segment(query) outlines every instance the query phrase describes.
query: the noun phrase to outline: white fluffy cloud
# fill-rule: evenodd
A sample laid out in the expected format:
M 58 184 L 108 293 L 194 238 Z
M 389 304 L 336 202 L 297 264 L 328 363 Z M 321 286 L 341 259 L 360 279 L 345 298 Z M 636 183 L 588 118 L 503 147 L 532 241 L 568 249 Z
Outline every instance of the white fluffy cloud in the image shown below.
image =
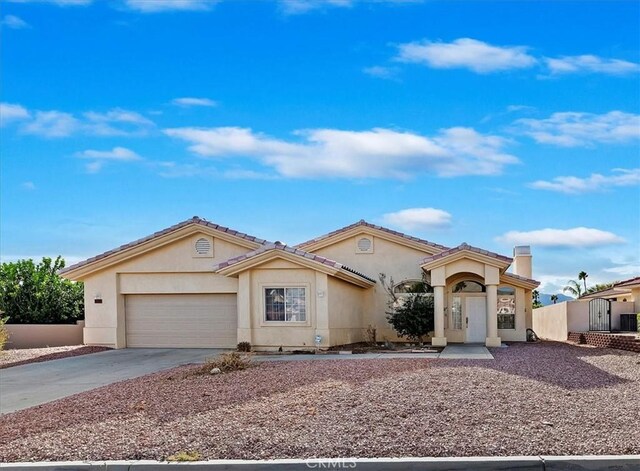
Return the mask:
M 91 111 L 78 116 L 66 112 L 55 110 L 42 111 L 38 110 L 32 111 L 18 104 L 1 103 L 0 108 L 0 120 L 3 126 L 12 121 L 19 121 L 21 124 L 19 129 L 24 133 L 49 138 L 58 138 L 67 137 L 78 133 L 101 136 L 131 136 L 147 134 L 155 125 L 152 121 L 136 112 L 118 108 L 102 113 Z
M 599 73 L 611 75 L 625 75 L 640 72 L 640 64 L 623 60 L 602 58 L 594 55 L 581 55 L 577 56 L 566 56 L 558 58 L 544 58 L 550 72 L 555 75 L 577 73 Z
M 125 0 L 125 5 L 130 9 L 144 13 L 151 13 L 171 11 L 202 11 L 211 9 L 219 0 Z
M 34 134 L 42 137 L 53 138 L 66 137 L 71 135 L 78 131 L 81 127 L 81 122 L 72 115 L 68 113 L 57 111 L 36 111 L 35 116 L 32 120 L 26 123 L 22 126 L 22 131 L 28 134 Z
M 433 68 L 443 69 L 466 68 L 480 74 L 531 67 L 537 63 L 536 59 L 527 53 L 527 48 L 523 46 L 496 46 L 477 40 L 469 38 L 460 38 L 448 43 L 425 40 L 398 45 L 398 54 L 395 59 L 402 62 L 423 64 Z
M 388 80 L 397 78 L 398 72 L 398 68 L 394 67 L 378 66 L 370 66 L 372 67 L 367 67 L 362 70 L 364 73 L 373 77 L 384 79 L 388 79 Z
M 384 223 L 402 229 L 408 231 L 444 228 L 450 226 L 452 218 L 451 214 L 443 210 L 432 208 L 410 208 L 391 213 L 384 214 L 382 218 Z
M 61 6 L 85 6 L 91 4 L 94 0 L 9 0 L 10 2 L 15 3 L 38 3 L 51 4 Z
M 104 166 L 108 162 L 130 162 L 142 160 L 142 159 L 138 154 L 131 150 L 123 147 L 114 147 L 113 149 L 105 151 L 93 150 L 89 149 L 78 153 L 77 157 L 90 160 L 91 161 L 84 166 L 89 173 L 98 173 Z
M 640 274 L 640 264 L 628 264 L 626 265 L 622 265 L 605 269 L 602 271 L 619 275 L 636 275 Z
M 30 118 L 30 114 L 28 110 L 24 107 L 18 104 L 0 103 L 0 126 L 3 126 L 7 124 L 12 121 L 19 121 L 24 120 Z
M 501 137 L 481 134 L 472 129 L 459 127 L 441 130 L 437 136 L 429 137 L 414 133 L 378 128 L 365 131 L 355 131 L 331 129 L 318 129 L 295 131 L 300 140 L 288 141 L 269 137 L 246 128 L 228 127 L 213 128 L 177 128 L 164 130 L 166 135 L 189 142 L 189 150 L 201 156 L 220 158 L 251 158 L 275 170 L 281 176 L 297 178 L 409 178 L 417 174 L 429 173 L 444 176 L 475 175 L 492 175 L 501 173 L 506 165 L 519 163 L 517 158 L 502 151 L 508 142 Z
M 607 245 L 625 243 L 624 239 L 610 232 L 592 228 L 580 227 L 568 229 L 557 229 L 547 228 L 539 230 L 527 231 L 509 231 L 495 240 L 512 245 L 529 245 L 562 248 L 594 247 Z
M 182 107 L 213 107 L 217 106 L 217 102 L 213 100 L 207 98 L 185 97 L 180 98 L 172 99 L 172 104 Z
M 640 168 L 634 169 L 614 169 L 613 174 L 607 176 L 595 173 L 586 178 L 582 178 L 573 176 L 562 176 L 554 178 L 550 181 L 545 181 L 541 180 L 533 182 L 528 186 L 537 189 L 555 191 L 565 193 L 574 194 L 601 191 L 614 187 L 620 187 L 640 185 Z
M 558 112 L 545 119 L 537 119 L 525 118 L 515 121 L 515 131 L 528 135 L 540 143 L 549 144 L 565 147 L 589 146 L 598 143 L 620 143 L 640 139 L 640 115 L 619 111 L 612 111 L 604 114 L 599 114 L 580 112 Z
M 0 23 L 3 26 L 13 29 L 23 29 L 31 27 L 29 24 L 19 17 L 14 15 L 5 15 Z
M 353 0 L 280 0 L 280 8 L 284 14 L 291 15 L 304 14 L 314 10 L 329 7 L 350 7 L 354 5 L 355 1 Z

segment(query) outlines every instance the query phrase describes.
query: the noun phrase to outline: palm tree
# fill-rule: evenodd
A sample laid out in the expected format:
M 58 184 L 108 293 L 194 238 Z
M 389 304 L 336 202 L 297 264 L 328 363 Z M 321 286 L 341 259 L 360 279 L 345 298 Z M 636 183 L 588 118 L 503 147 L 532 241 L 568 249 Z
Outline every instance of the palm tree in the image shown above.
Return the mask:
M 533 302 L 537 304 L 538 302 L 539 304 L 539 295 L 540 295 L 538 290 L 533 290 L 532 292 Z
M 555 294 L 554 294 L 550 296 L 550 300 L 554 303 L 552 304 L 556 304 L 557 300 L 558 300 L 558 296 Z
M 584 284 L 584 292 L 586 293 L 587 291 L 586 280 L 588 276 L 588 275 L 585 271 L 581 271 L 578 275 L 578 280 L 582 280 Z
M 573 296 L 577 299 L 578 298 L 582 295 L 582 288 L 581 284 L 577 281 L 573 280 L 569 280 L 568 285 L 563 288 L 563 293 L 568 293 Z

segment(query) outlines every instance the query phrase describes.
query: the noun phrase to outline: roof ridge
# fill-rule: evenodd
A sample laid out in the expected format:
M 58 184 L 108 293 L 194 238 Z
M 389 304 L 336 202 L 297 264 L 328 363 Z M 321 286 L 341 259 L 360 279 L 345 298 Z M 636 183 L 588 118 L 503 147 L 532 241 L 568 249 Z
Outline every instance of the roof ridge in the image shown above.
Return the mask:
M 267 241 L 214 223 L 197 216 L 191 218 L 177 223 L 164 229 L 160 230 L 148 235 L 104 252 L 69 266 L 61 270 L 60 273 L 63 274 L 90 264 L 108 257 L 115 254 L 145 243 L 157 238 L 178 230 L 191 224 L 203 225 L 218 231 L 227 233 L 239 238 L 261 244 L 267 243 Z
M 359 221 L 314 238 L 295 245 L 295 247 L 301 247 L 325 240 L 339 234 L 361 226 L 367 227 L 385 232 L 393 235 L 425 245 L 443 250 L 449 249 L 449 247 L 410 235 L 382 226 L 370 223 L 361 218 Z
M 301 249 L 296 246 L 291 246 L 281 243 L 269 243 L 251 251 L 228 259 L 213 266 L 213 271 L 215 272 L 256 256 L 271 250 L 279 250 L 285 252 L 335 268 L 344 270 L 356 275 L 370 282 L 377 283 L 374 279 L 348 266 L 336 261 Z
M 455 247 L 450 248 L 439 253 L 423 258 L 420 264 L 424 264 L 447 256 L 460 251 L 466 250 L 500 260 L 511 263 L 513 262 L 513 258 L 509 257 L 474 246 L 471 245 L 465 242 Z

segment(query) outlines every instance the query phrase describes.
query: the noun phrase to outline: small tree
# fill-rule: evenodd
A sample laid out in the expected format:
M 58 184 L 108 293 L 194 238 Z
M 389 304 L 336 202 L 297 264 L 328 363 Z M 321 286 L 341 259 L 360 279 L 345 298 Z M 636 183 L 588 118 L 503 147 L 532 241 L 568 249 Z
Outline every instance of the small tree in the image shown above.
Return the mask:
M 540 294 L 538 290 L 532 290 L 532 308 L 538 308 L 543 306 L 543 305 L 540 301 Z
M 553 304 L 556 304 L 559 298 L 558 299 L 558 295 L 554 294 L 550 296 L 550 300 L 551 300 Z
M 66 266 L 64 260 L 60 256 L 53 260 L 45 256 L 37 265 L 32 259 L 0 264 L 0 308 L 9 318 L 8 323 L 14 324 L 57 323 L 73 323 L 84 318 L 84 305 L 83 284 L 65 279 L 58 275 L 58 271 Z
M 424 337 L 430 332 L 434 330 L 434 309 L 433 296 L 427 293 L 427 288 L 428 284 L 425 282 L 415 284 L 414 287 L 423 292 L 416 292 L 398 296 L 394 291 L 394 285 L 393 278 L 389 278 L 388 282 L 385 274 L 381 273 L 379 277 L 382 285 L 387 292 L 389 296 L 387 315 L 387 319 L 399 336 L 417 342 L 422 343 Z
M 569 280 L 568 285 L 563 288 L 563 292 L 568 293 L 576 298 L 580 298 L 583 293 L 582 292 L 582 286 L 578 281 L 574 280 Z

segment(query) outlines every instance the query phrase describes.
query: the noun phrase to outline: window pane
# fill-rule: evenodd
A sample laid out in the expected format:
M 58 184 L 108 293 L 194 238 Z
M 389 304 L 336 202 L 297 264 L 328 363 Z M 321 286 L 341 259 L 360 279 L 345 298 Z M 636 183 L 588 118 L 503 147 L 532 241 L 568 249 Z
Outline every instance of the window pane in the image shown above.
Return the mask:
M 452 301 L 451 318 L 451 323 L 450 328 L 458 330 L 462 329 L 462 309 L 461 298 L 458 296 L 454 296 Z
M 285 321 L 285 288 L 267 288 L 265 291 L 265 316 L 267 321 Z
M 516 314 L 515 296 L 511 295 L 503 295 L 498 296 L 497 308 L 498 326 L 499 329 L 515 329 L 515 312 Z
M 497 288 L 497 293 L 500 297 L 500 295 L 515 295 L 515 289 L 511 287 L 505 286 L 501 286 Z
M 305 288 L 286 288 L 286 320 L 289 321 L 297 322 L 306 320 L 306 313 L 305 292 Z

